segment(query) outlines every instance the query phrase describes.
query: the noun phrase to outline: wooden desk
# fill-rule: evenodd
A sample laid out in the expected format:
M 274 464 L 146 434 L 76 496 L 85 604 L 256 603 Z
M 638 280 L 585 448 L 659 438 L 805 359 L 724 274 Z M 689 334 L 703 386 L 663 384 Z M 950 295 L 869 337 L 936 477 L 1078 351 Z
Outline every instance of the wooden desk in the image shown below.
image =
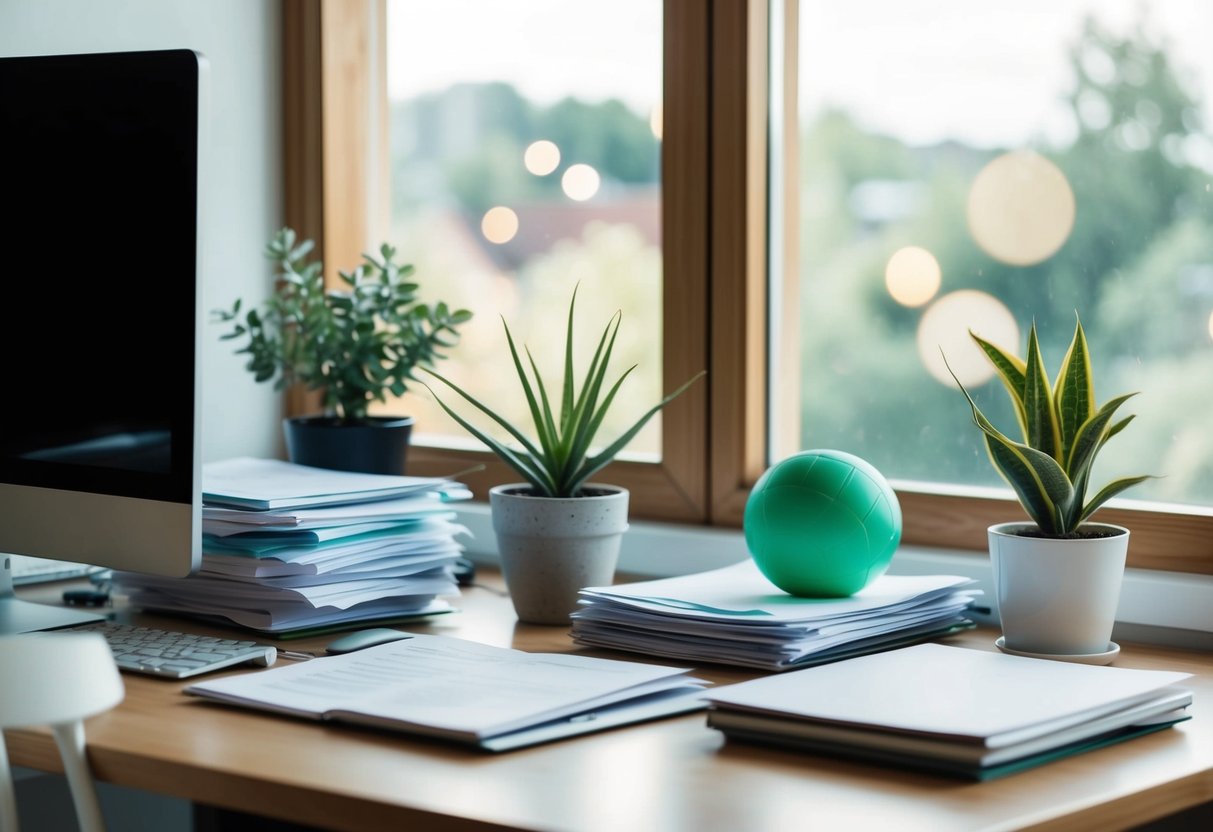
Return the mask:
M 1125 829 L 1213 799 L 1213 655 L 1124 644 L 1117 665 L 1195 672 L 1193 719 L 1172 729 L 985 784 L 975 784 L 782 751 L 726 745 L 698 713 L 495 756 L 390 734 L 328 726 L 205 703 L 180 693 L 184 684 L 126 674 L 126 701 L 87 724 L 89 757 L 99 779 L 217 806 L 338 830 L 487 829 L 712 831 L 813 829 L 958 830 L 1053 829 L 1069 831 Z M 485 589 L 471 588 L 460 602 L 462 611 L 410 629 L 446 634 L 534 651 L 573 651 L 566 629 L 518 625 L 508 600 Z M 42 770 L 62 770 L 49 732 L 29 729 L 8 734 L 12 763 Z M 978 630 L 951 641 L 990 650 L 995 633 Z M 703 673 L 720 684 L 749 678 L 752 673 L 712 667 Z M 172 627 L 205 630 L 176 619 L 145 619 Z M 292 649 L 316 648 L 320 642 L 282 642 Z M 637 656 L 595 651 L 618 659 Z

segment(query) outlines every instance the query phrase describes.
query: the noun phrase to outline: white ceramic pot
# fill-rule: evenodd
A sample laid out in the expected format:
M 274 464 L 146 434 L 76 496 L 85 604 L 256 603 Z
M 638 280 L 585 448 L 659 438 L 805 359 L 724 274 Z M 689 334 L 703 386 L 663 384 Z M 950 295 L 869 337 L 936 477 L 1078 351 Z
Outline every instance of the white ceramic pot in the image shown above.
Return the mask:
M 628 490 L 619 487 L 592 483 L 584 487 L 592 496 L 561 498 L 530 496 L 530 486 L 524 483 L 494 486 L 490 491 L 491 514 L 505 581 L 520 622 L 569 625 L 569 615 L 576 607 L 578 592 L 582 587 L 608 585 L 613 582 L 622 536 L 628 525 Z
M 1101 654 L 1109 650 L 1119 601 L 1128 548 L 1129 530 L 1120 526 L 1097 523 L 1083 524 L 1083 530 L 1105 532 L 1107 536 L 1072 539 L 1054 539 L 1026 536 L 1015 532 L 1037 528 L 1031 523 L 1015 522 L 990 526 L 988 532 L 995 593 L 1005 646 L 1018 652 L 1055 655 Z

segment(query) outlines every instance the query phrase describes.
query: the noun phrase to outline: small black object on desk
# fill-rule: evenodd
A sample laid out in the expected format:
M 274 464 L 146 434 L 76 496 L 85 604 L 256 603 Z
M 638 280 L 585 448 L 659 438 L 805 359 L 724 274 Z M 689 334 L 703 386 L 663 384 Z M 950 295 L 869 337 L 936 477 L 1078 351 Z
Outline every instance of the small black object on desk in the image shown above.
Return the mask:
M 475 563 L 466 557 L 460 557 L 455 562 L 453 566 L 453 572 L 457 585 L 463 587 L 473 586 L 476 573 Z
M 107 605 L 110 600 L 110 592 L 103 590 L 67 590 L 63 592 L 62 599 L 65 604 L 69 606 L 98 607 Z

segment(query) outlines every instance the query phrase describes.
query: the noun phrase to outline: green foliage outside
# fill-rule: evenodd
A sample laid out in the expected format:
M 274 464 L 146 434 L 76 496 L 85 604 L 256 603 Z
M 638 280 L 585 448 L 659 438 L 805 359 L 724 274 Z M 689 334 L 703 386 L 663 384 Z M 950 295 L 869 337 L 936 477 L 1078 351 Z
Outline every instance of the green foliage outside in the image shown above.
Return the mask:
M 486 401 L 509 423 L 524 424 L 531 417 L 500 336 L 499 317 L 508 317 L 521 345 L 532 351 L 542 373 L 560 376 L 564 332 L 552 323 L 552 310 L 565 307 L 572 284 L 579 283 L 582 306 L 620 310 L 624 321 L 613 353 L 621 366 L 637 365 L 602 424 L 600 435 L 621 435 L 650 403 L 661 398 L 661 251 L 635 224 L 594 220 L 568 234 L 552 233 L 542 249 L 500 274 L 486 274 L 481 264 L 494 248 L 480 239 L 478 225 L 485 209 L 500 204 L 522 209 L 528 205 L 557 211 L 572 205 L 561 189 L 560 172 L 572 163 L 591 164 L 603 177 L 603 198 L 636 192 L 652 200 L 652 212 L 657 213 L 660 147 L 646 120 L 615 100 L 591 103 L 568 98 L 545 107 L 530 103 L 507 84 L 466 84 L 397 104 L 393 111 L 393 239 L 408 240 L 419 268 L 447 299 L 476 309 L 479 315 L 463 329 L 464 338 L 444 372 Z M 562 152 L 559 169 L 546 176 L 533 175 L 521 164 L 526 146 L 540 138 L 555 142 Z M 454 435 L 466 433 L 431 400 L 414 397 L 408 408 L 423 428 Z M 646 422 L 627 450 L 654 455 L 659 448 L 660 412 Z M 587 366 L 595 344 L 582 329 L 575 334 L 578 367 Z M 482 429 L 498 441 L 513 441 L 502 427 L 490 421 Z M 459 235 L 450 230 L 452 218 L 463 228 Z
M 801 447 L 834 447 L 862 456 L 892 479 L 1002 487 L 955 389 L 930 376 L 917 353 L 916 332 L 923 310 L 901 307 L 884 287 L 884 267 L 892 252 L 911 244 L 931 250 L 943 268 L 942 294 L 970 287 L 992 294 L 1008 307 L 1025 333 L 1034 323 L 1045 362 L 1055 364 L 1065 352 L 1076 313 L 1081 316 L 1092 353 L 1099 354 L 1095 390 L 1141 390 L 1131 405 L 1140 419 L 1099 462 L 1095 475 L 1109 480 L 1147 470 L 1164 474 L 1133 490 L 1134 497 L 1182 502 L 1213 502 L 1213 435 L 1206 427 L 1213 362 L 1207 320 L 1213 305 L 1213 174 L 1187 161 L 1184 142 L 1209 135 L 1196 96 L 1165 49 L 1141 32 L 1121 38 L 1088 21 L 1076 36 L 1068 59 L 1074 82 L 1065 95 L 1076 129 L 1069 145 L 1034 147 L 1064 171 L 1077 199 L 1076 225 L 1062 249 L 1041 264 L 1022 268 L 997 261 L 981 250 L 969 235 L 965 208 L 970 183 L 986 163 L 1011 148 L 979 148 L 951 142 L 925 148 L 862 129 L 845 110 L 828 111 L 803 128 L 801 151 Z M 534 104 L 507 84 L 464 85 L 397 105 L 393 112 L 393 238 L 403 239 L 444 294 L 481 311 L 454 360 L 478 375 L 468 386 L 488 391 L 511 371 L 496 336 L 483 337 L 503 305 L 539 362 L 561 350 L 552 344 L 552 303 L 577 279 L 642 324 L 633 346 L 647 375 L 631 394 L 637 407 L 660 394 L 659 361 L 649 359 L 660 346 L 660 266 L 657 248 L 636 244 L 632 228 L 590 226 L 504 275 L 511 288 L 492 293 L 437 232 L 443 210 L 474 229 L 488 206 L 563 202 L 558 175 L 534 176 L 518 163 L 529 142 L 546 137 L 561 146 L 561 165 L 591 163 L 603 177 L 602 200 L 621 190 L 657 185 L 661 150 L 645 119 L 617 102 Z M 875 224 L 854 209 L 854 196 L 873 183 L 891 183 L 914 197 L 913 211 Z M 997 425 L 1014 419 L 1014 411 L 996 383 L 971 390 L 976 405 Z M 1087 69 L 1101 63 L 1116 69 L 1106 76 Z
M 883 271 L 888 257 L 903 245 L 920 245 L 934 253 L 943 270 L 943 293 L 971 287 L 994 295 L 1011 310 L 1025 332 L 1035 323 L 1045 361 L 1061 360 L 1076 312 L 1083 319 L 1092 352 L 1102 357 L 1095 379 L 1096 389 L 1141 390 L 1133 405 L 1142 419 L 1100 463 L 1106 477 L 1128 476 L 1143 469 L 1166 473 L 1134 490 L 1134 496 L 1183 502 L 1213 501 L 1213 442 L 1189 421 L 1208 411 L 1213 364 L 1207 321 L 1213 306 L 1213 173 L 1187 163 L 1179 150 L 1188 136 L 1206 134 L 1194 94 L 1182 86 L 1165 50 L 1140 33 L 1128 39 L 1115 37 L 1088 20 L 1069 57 L 1076 82 L 1068 99 L 1078 129 L 1069 147 L 1036 147 L 1065 173 L 1075 194 L 1078 216 L 1071 237 L 1054 256 L 1030 268 L 1006 265 L 981 252 L 968 233 L 964 208 L 968 185 L 984 164 L 1009 148 L 983 150 L 959 146 L 911 147 L 888 137 L 865 134 L 842 112 L 831 112 L 811 125 L 803 136 L 803 215 L 802 442 L 805 447 L 838 447 L 861 455 L 894 479 L 1002 486 L 973 432 L 967 408 L 956 408 L 956 390 L 932 379 L 917 356 L 915 333 L 922 310 L 902 308 L 886 295 Z M 863 227 L 846 202 L 855 185 L 874 178 L 914 184 L 919 209 L 904 220 L 873 229 Z M 1015 417 L 995 383 L 972 390 L 976 405 L 996 424 Z M 1110 79 L 1094 79 L 1085 69 L 1095 56 L 1108 58 L 1117 69 Z
M 539 139 L 553 141 L 562 151 L 561 167 L 574 162 L 593 166 L 605 181 L 623 186 L 657 183 L 660 169 L 660 147 L 647 122 L 616 99 L 591 104 L 570 97 L 544 107 L 532 104 L 508 84 L 462 84 L 397 105 L 392 112 L 394 209 L 400 213 L 437 201 L 449 204 L 474 222 L 490 207 L 562 199 L 559 175 L 533 176 L 519 163 L 528 144 Z

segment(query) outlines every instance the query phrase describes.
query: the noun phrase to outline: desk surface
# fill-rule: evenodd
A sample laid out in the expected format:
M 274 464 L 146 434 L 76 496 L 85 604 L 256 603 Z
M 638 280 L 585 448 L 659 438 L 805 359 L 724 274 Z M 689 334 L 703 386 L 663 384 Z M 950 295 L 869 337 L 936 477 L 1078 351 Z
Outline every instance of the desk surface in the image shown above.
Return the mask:
M 857 828 L 942 831 L 1024 829 L 1124 829 L 1213 799 L 1213 720 L 1203 712 L 1213 700 L 1213 655 L 1123 643 L 1116 665 L 1193 672 L 1194 718 L 1174 728 L 988 783 L 969 783 L 772 749 L 726 745 L 701 712 L 494 756 L 388 733 L 324 725 L 206 703 L 180 693 L 185 684 L 125 674 L 126 701 L 86 724 L 89 756 L 98 779 L 199 802 L 339 830 L 461 829 L 626 830 L 758 830 Z M 462 611 L 405 629 L 451 635 L 533 651 L 573 652 L 567 629 L 518 624 L 508 600 L 484 588 L 470 588 L 459 602 Z M 50 733 L 40 729 L 8 733 L 12 763 L 51 772 L 61 769 Z M 996 632 L 973 630 L 948 641 L 991 650 Z M 756 674 L 711 666 L 700 673 L 718 683 L 738 681 Z M 180 619 L 139 619 L 179 629 L 208 630 Z M 323 642 L 282 642 L 289 649 L 314 649 Z M 596 655 L 639 659 L 629 654 L 593 651 Z M 39 597 L 31 586 L 22 597 Z

